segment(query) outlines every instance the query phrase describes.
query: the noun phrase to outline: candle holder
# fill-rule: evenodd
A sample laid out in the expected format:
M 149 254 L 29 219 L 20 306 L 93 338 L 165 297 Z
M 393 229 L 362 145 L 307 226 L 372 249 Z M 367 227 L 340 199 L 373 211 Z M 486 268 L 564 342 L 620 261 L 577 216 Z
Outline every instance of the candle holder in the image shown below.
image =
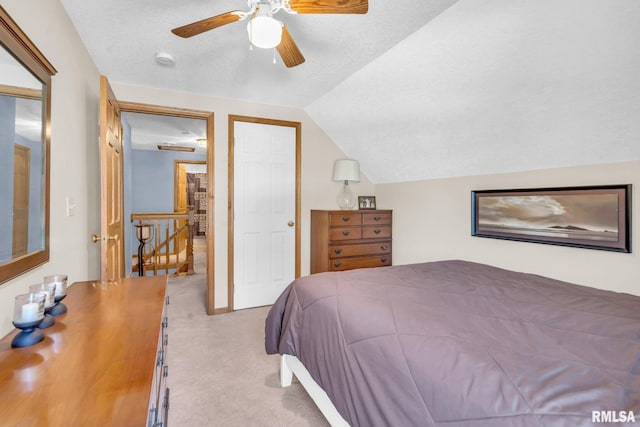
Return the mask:
M 67 312 L 67 306 L 60 302 L 66 297 L 66 293 L 68 277 L 65 275 L 51 275 L 44 277 L 43 284 L 55 283 L 54 303 L 55 301 L 55 305 L 51 308 L 50 313 L 53 316 L 61 315 Z
M 55 304 L 55 283 L 48 283 L 46 284 L 43 283 L 31 285 L 29 289 L 31 293 L 41 293 L 45 294 L 45 313 L 44 318 L 41 323 L 37 327 L 40 329 L 45 329 L 54 325 L 55 323 L 55 319 L 50 313 Z
M 139 242 L 138 251 L 137 265 L 138 269 L 138 276 L 145 276 L 144 269 L 145 261 L 144 263 L 145 246 L 147 241 L 151 238 L 152 228 L 152 224 L 136 224 L 136 236 Z
M 44 318 L 45 300 L 47 296 L 43 293 L 29 293 L 16 296 L 14 309 L 13 324 L 16 328 L 21 329 L 21 332 L 16 335 L 11 342 L 11 346 L 15 348 L 26 347 L 38 343 L 44 339 L 44 335 L 42 331 L 35 327 L 41 323 Z

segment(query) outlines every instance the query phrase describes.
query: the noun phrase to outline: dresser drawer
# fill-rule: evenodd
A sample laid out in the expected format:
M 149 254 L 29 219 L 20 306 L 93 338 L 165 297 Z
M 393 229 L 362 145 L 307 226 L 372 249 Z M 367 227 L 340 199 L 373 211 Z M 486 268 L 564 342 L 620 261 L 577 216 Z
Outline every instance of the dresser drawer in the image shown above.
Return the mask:
M 311 274 L 335 270 L 341 270 L 392 265 L 392 210 L 377 210 L 311 210 L 310 270 Z
M 362 225 L 376 225 L 378 224 L 383 225 L 391 225 L 392 221 L 392 213 L 362 213 Z
M 391 255 L 357 257 L 331 260 L 329 267 L 330 271 L 339 271 L 360 268 L 387 266 L 391 265 Z
M 372 227 L 362 227 L 362 238 L 370 239 L 377 238 L 391 238 L 391 226 L 374 226 Z
M 337 213 L 329 215 L 329 225 L 332 227 L 357 226 L 362 224 L 362 217 L 360 213 L 354 213 L 349 212 L 345 213 Z
M 336 241 L 353 240 L 362 238 L 362 234 L 361 227 L 345 227 L 333 228 L 329 230 L 329 241 Z
M 349 245 L 337 245 L 329 247 L 329 258 L 333 259 L 338 258 L 356 256 L 391 254 L 391 242 L 381 242 L 379 243 L 353 244 Z

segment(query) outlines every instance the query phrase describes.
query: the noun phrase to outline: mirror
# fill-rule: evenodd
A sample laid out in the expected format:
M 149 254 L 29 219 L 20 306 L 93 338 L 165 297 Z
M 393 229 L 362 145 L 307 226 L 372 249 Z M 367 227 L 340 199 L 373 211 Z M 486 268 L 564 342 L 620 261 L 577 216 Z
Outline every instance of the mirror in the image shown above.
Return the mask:
M 49 260 L 49 134 L 51 95 L 51 77 L 57 72 L 4 10 L 0 6 L 0 283 L 5 282 Z

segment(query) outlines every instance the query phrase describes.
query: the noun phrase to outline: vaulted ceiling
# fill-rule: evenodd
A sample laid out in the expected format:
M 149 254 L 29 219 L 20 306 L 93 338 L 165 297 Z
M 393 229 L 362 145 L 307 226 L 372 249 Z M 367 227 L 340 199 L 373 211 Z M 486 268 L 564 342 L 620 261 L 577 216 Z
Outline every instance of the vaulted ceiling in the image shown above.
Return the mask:
M 61 0 L 101 73 L 115 82 L 171 89 L 268 104 L 303 108 L 348 155 L 359 160 L 364 173 L 377 183 L 506 172 L 640 159 L 640 54 L 636 41 L 640 39 L 640 3 L 636 0 L 395 0 L 369 0 L 368 15 L 276 15 L 284 22 L 307 60 L 295 68 L 286 68 L 279 59 L 273 64 L 273 50 L 249 49 L 245 22 L 236 22 L 185 40 L 170 33 L 172 28 L 232 10 L 247 10 L 245 0 L 111 0 L 105 1 Z M 175 58 L 174 66 L 160 66 L 153 60 L 156 52 L 167 52 Z

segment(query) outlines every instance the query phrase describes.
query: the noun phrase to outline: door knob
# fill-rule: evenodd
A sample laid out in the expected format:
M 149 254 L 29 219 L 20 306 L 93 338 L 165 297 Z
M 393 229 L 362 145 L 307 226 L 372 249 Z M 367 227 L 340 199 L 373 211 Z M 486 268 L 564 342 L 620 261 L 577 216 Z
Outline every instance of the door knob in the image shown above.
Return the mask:
M 289 227 L 293 227 L 295 223 L 293 222 L 295 221 L 289 220 L 287 224 Z
M 108 237 L 98 236 L 95 234 L 93 234 L 92 237 L 92 242 L 95 243 L 99 241 L 103 241 L 116 240 L 117 238 L 117 236 L 110 236 Z

